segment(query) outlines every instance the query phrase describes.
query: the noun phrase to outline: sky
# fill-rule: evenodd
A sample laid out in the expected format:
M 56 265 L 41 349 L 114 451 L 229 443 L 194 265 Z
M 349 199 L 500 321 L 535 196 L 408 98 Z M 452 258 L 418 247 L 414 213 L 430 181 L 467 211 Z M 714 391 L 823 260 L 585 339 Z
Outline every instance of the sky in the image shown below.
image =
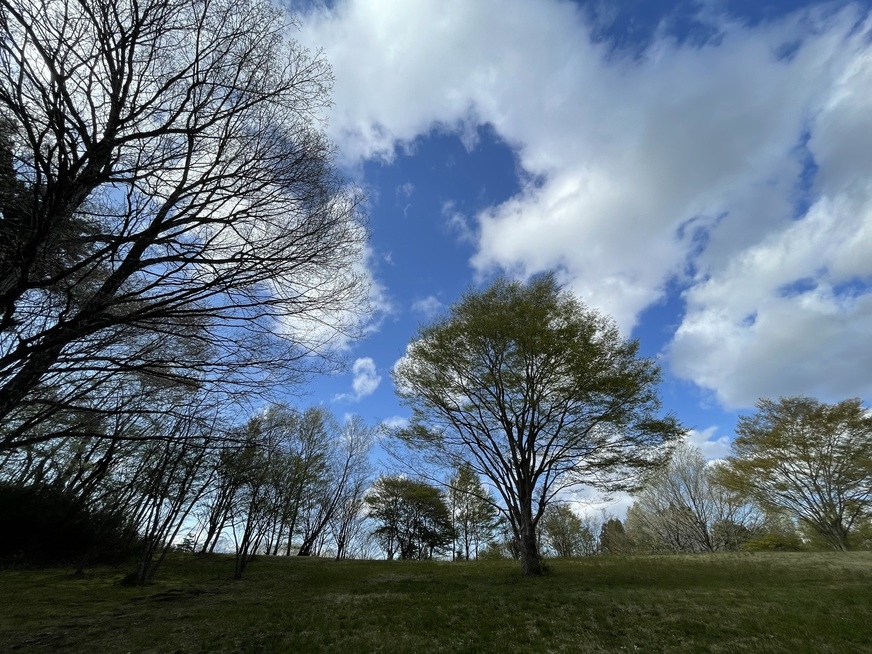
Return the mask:
M 390 372 L 421 324 L 444 311 L 469 288 L 481 288 L 499 274 L 523 280 L 549 270 L 585 303 L 613 317 L 626 337 L 639 339 L 643 355 L 657 358 L 663 370 L 662 405 L 691 429 L 689 438 L 710 459 L 727 455 L 738 415 L 752 412 L 757 399 L 806 394 L 830 402 L 857 396 L 872 405 L 872 2 L 741 0 L 626 0 L 578 2 L 550 0 L 340 0 L 327 4 L 291 3 L 301 23 L 297 38 L 332 63 L 335 81 L 327 128 L 343 174 L 364 191 L 371 238 L 365 269 L 373 284 L 372 299 L 377 311 L 364 339 L 346 344 L 347 371 L 314 379 L 299 403 L 325 403 L 338 415 L 358 413 L 370 423 L 401 424 L 411 413 L 397 401 Z

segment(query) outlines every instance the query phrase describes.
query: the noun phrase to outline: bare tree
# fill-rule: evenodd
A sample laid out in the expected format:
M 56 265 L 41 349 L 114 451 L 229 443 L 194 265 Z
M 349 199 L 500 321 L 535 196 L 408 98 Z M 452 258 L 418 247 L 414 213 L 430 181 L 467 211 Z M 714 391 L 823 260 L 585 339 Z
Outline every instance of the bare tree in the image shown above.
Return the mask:
M 102 412 L 148 412 L 150 392 L 169 381 L 197 386 L 218 380 L 224 388 L 264 389 L 295 382 L 325 361 L 316 357 L 337 335 L 353 332 L 366 300 L 365 278 L 358 267 L 366 237 L 355 192 L 338 177 L 318 121 L 328 101 L 332 75 L 326 62 L 287 37 L 288 20 L 266 0 L 104 0 L 0 0 L 0 142 L 0 451 L 60 436 L 104 435 L 96 422 L 76 418 Z
M 304 556 L 319 553 L 318 543 L 323 543 L 328 531 L 328 527 L 344 504 L 353 505 L 362 498 L 362 494 L 369 477 L 369 465 L 368 456 L 374 440 L 374 429 L 366 425 L 362 417 L 355 415 L 346 420 L 340 427 L 333 419 L 331 425 L 335 435 L 331 443 L 331 449 L 322 483 L 313 485 L 311 499 L 304 516 L 302 540 L 298 555 Z
M 640 546 L 648 549 L 681 552 L 715 551 L 738 548 L 743 535 L 749 536 L 762 520 L 760 512 L 751 504 L 739 498 L 715 481 L 716 464 L 708 465 L 699 449 L 685 443 L 674 450 L 668 465 L 653 475 L 637 495 L 635 503 L 629 510 L 625 527 Z
M 136 525 L 137 533 L 144 542 L 136 571 L 127 578 L 128 583 L 144 584 L 152 580 L 191 512 L 209 487 L 218 470 L 211 464 L 210 451 L 222 440 L 215 424 L 203 424 L 199 406 L 190 406 L 191 413 L 186 420 L 176 419 L 172 424 L 155 426 L 173 432 L 173 436 L 149 441 L 141 446 L 146 451 L 147 473 L 137 476 L 136 481 L 142 497 L 143 510 Z

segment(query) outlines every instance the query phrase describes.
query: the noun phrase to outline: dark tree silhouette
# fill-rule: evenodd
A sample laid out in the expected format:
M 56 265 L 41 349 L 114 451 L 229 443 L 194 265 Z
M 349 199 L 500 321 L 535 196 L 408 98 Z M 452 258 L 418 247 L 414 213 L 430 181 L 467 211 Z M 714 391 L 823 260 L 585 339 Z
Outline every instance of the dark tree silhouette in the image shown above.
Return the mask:
M 1 0 L 0 5 L 0 212 L 0 450 L 67 435 L 104 435 L 91 414 L 148 413 L 152 396 L 173 383 L 196 387 L 219 381 L 222 389 L 268 389 L 295 382 L 324 363 L 325 346 L 338 335 L 352 332 L 366 303 L 366 282 L 358 267 L 366 237 L 355 191 L 338 177 L 318 121 L 329 100 L 331 75 L 328 63 L 287 37 L 288 19 L 267 0 L 107 0 L 93 3 L 62 0 Z

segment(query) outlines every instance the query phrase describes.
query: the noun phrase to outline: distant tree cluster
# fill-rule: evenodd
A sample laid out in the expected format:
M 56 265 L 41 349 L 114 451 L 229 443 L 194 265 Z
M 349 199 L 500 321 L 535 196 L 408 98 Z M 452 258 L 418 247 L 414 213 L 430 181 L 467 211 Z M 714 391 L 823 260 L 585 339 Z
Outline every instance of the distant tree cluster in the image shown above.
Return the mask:
M 30 489 L 29 495 L 63 498 L 54 504 L 69 508 L 58 521 L 54 535 L 43 535 L 44 542 L 63 537 L 63 523 L 77 516 L 101 516 L 100 520 L 84 520 L 90 530 L 75 553 L 77 565 L 84 565 L 95 548 L 120 531 L 136 536 L 140 564 L 130 581 L 143 584 L 152 578 L 166 553 L 186 535 L 186 549 L 207 553 L 219 548 L 236 552 L 236 576 L 241 576 L 255 554 L 352 556 L 360 547 L 364 534 L 363 514 L 364 494 L 371 482 L 369 454 L 375 432 L 357 416 L 340 423 L 321 406 L 300 411 L 281 405 L 271 407 L 239 426 L 222 431 L 219 425 L 176 421 L 168 432 L 140 441 L 118 441 L 74 439 L 56 440 L 6 454 L 2 462 L 3 498 L 15 497 L 11 489 Z M 30 557 L 35 549 L 27 543 L 32 530 L 12 531 L 4 546 L 7 557 Z
M 675 450 L 668 464 L 653 476 L 636 496 L 635 502 L 628 510 L 625 526 L 634 541 L 634 547 L 642 551 L 689 552 L 708 552 L 734 550 L 756 533 L 762 524 L 761 512 L 752 504 L 741 499 L 716 481 L 717 466 L 708 465 L 698 448 L 683 444 Z
M 377 480 L 366 498 L 369 515 L 378 525 L 373 533 L 388 559 L 430 559 L 445 552 L 454 540 L 454 531 L 450 512 L 443 493 L 433 485 L 399 476 L 382 476 Z
M 872 415 L 857 398 L 829 405 L 807 397 L 791 397 L 758 402 L 756 414 L 739 417 L 731 455 L 725 460 L 707 464 L 698 449 L 685 444 L 676 449 L 667 465 L 653 475 L 637 495 L 624 523 L 623 549 L 638 552 L 707 552 L 740 549 L 799 549 L 805 547 L 845 550 L 872 546 Z

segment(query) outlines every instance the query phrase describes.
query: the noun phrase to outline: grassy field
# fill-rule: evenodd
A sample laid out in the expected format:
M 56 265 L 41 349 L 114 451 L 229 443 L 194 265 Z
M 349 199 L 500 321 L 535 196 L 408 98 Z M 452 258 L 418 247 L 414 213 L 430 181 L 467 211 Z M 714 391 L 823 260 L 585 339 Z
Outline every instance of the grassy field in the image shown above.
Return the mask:
M 201 558 L 178 554 L 166 562 L 153 586 L 126 589 L 118 584 L 128 568 L 95 568 L 79 579 L 65 569 L 0 571 L 0 652 L 333 652 L 337 653 L 398 652 L 542 653 L 551 652 L 672 652 L 835 653 L 872 652 L 872 552 L 851 553 L 745 553 L 708 556 L 614 557 L 552 561 L 550 575 L 536 579 L 523 578 L 514 562 L 477 563 L 349 561 L 262 557 L 252 563 L 243 581 L 231 581 L 233 559 L 221 556 Z

